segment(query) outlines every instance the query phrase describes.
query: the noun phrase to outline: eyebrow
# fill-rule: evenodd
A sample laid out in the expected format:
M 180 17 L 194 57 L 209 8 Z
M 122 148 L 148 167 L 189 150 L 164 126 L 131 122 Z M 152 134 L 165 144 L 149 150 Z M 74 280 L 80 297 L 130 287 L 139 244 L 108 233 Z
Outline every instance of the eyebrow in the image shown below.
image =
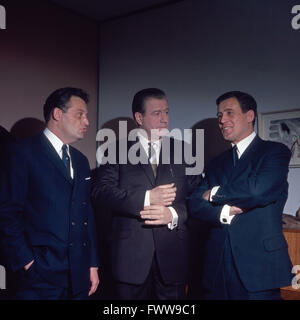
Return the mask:
M 235 110 L 233 108 L 229 107 L 225 108 L 222 113 L 220 110 L 218 113 L 217 111 L 217 115 L 222 114 L 225 112 L 231 111 Z
M 168 107 L 164 109 L 156 109 L 151 112 L 158 112 L 165 111 L 169 111 L 169 108 Z

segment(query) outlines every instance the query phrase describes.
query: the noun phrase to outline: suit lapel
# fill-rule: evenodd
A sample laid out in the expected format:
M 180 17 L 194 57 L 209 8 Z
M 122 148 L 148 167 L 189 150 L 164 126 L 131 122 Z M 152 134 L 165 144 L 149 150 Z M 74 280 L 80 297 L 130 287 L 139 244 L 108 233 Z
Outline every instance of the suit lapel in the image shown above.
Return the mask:
M 232 175 L 233 171 L 235 168 L 233 167 L 232 150 L 230 149 L 224 154 L 224 158 L 222 158 L 222 163 L 221 168 L 222 166 L 222 171 L 220 175 L 218 176 L 222 178 L 221 184 L 226 184 Z
M 147 155 L 142 145 L 138 142 L 139 143 L 139 147 L 137 153 L 137 157 L 139 157 L 142 159 L 147 159 L 147 164 L 144 164 L 140 162 L 139 161 L 138 165 L 144 172 L 147 177 L 153 186 L 155 186 L 155 178 L 153 173 L 152 168 Z M 128 152 L 129 152 L 130 147 L 136 143 L 138 143 L 135 141 L 128 141 Z
M 69 146 L 70 155 L 72 164 L 73 172 L 73 176 L 74 192 L 76 192 L 77 187 L 81 177 L 80 178 L 80 173 L 81 171 L 79 170 L 80 166 L 79 160 L 75 151 L 74 152 L 74 148 L 71 146 Z
M 232 173 L 232 179 L 238 175 L 241 175 L 251 164 L 250 160 L 254 157 L 257 157 L 258 154 L 260 154 L 260 146 L 261 140 L 257 135 L 244 152 L 240 158 L 237 162 L 237 164 Z
M 44 154 L 54 165 L 60 173 L 64 176 L 66 180 L 72 184 L 74 180 L 72 180 L 67 173 L 66 167 L 64 165 L 58 154 L 50 142 L 43 133 L 40 136 L 40 144 L 41 146 L 39 152 Z

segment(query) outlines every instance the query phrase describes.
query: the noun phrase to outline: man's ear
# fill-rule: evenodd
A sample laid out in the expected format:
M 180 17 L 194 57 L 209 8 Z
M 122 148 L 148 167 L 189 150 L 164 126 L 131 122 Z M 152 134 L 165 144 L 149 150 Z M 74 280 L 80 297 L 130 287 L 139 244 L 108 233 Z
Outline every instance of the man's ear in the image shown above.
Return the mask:
M 141 126 L 143 125 L 143 117 L 141 113 L 139 112 L 137 112 L 134 114 L 136 122 Z
M 249 123 L 253 122 L 255 118 L 255 114 L 253 110 L 248 110 L 247 113 L 247 119 Z
M 52 115 L 53 120 L 58 121 L 61 119 L 63 111 L 59 108 L 55 107 L 53 110 Z

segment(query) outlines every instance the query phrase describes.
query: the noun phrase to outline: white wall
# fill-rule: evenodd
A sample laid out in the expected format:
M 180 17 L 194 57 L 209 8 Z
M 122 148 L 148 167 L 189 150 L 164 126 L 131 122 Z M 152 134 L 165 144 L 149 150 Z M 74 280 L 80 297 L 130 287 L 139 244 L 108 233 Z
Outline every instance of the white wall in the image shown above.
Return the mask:
M 190 128 L 201 120 L 214 117 L 216 113 L 215 99 L 221 94 L 230 90 L 240 90 L 248 92 L 256 98 L 260 112 L 300 108 L 299 72 L 300 68 L 300 30 L 296 31 L 291 28 L 292 7 L 300 1 L 284 0 L 204 0 L 187 0 L 179 3 L 102 24 L 100 31 L 100 77 L 99 100 L 99 128 L 106 122 L 114 118 L 131 115 L 131 104 L 134 93 L 143 88 L 153 86 L 163 89 L 167 94 L 171 111 L 171 128 Z M 288 201 L 285 208 L 285 213 L 294 214 L 300 205 L 300 199 L 298 192 L 300 185 L 300 169 L 291 169 L 289 176 L 290 188 Z

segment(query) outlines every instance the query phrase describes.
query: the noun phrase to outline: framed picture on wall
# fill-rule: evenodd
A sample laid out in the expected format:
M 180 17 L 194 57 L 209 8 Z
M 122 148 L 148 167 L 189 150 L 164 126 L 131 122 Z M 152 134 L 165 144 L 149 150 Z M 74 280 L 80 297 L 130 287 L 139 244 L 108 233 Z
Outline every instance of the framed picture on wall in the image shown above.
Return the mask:
M 258 114 L 258 134 L 262 139 L 280 142 L 284 144 L 291 150 L 292 154 L 291 160 L 289 166 L 292 167 L 300 167 L 300 109 L 296 109 L 290 110 L 271 112 L 261 113 Z

